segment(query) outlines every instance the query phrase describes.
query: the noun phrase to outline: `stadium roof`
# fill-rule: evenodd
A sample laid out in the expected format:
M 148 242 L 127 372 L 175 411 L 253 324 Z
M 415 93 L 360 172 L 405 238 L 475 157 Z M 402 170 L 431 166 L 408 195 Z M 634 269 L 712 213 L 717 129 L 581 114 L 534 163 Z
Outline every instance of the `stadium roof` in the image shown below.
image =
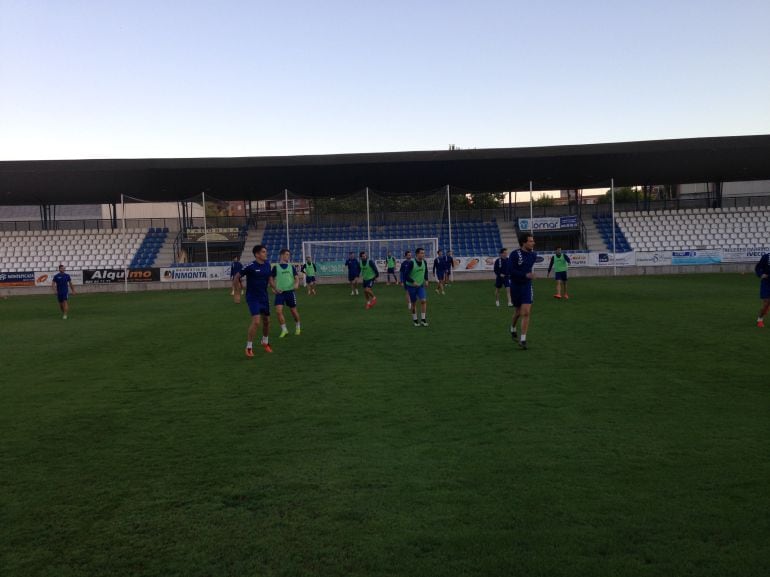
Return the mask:
M 204 192 L 222 200 L 263 199 L 279 196 L 286 188 L 293 194 L 306 197 L 324 197 L 347 194 L 369 187 L 381 193 L 404 194 L 427 191 L 450 185 L 471 191 L 486 192 L 528 190 L 530 179 L 535 190 L 605 187 L 613 177 L 616 186 L 770 179 L 770 135 L 757 135 L 524 148 L 480 149 L 276 157 L 201 158 L 189 159 L 125 159 L 0 161 L 0 204 L 13 205 L 55 204 L 94 204 L 119 202 L 121 193 L 151 201 L 179 201 Z

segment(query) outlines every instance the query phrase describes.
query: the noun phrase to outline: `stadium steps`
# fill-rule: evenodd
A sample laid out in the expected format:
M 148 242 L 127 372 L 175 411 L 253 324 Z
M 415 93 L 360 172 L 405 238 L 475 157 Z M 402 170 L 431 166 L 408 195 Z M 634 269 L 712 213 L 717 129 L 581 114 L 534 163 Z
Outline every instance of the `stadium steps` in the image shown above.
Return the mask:
M 157 255 L 153 266 L 158 267 L 166 267 L 171 266 L 174 262 L 174 251 L 173 249 L 176 236 L 176 231 L 171 231 L 167 236 Z
M 500 235 L 502 246 L 498 248 L 506 248 L 509 252 L 518 248 L 518 241 L 516 229 L 514 223 L 512 222 L 499 227 Z
M 606 251 L 607 248 L 599 231 L 596 224 L 592 218 L 582 219 L 585 227 L 587 250 L 591 251 L 602 252 Z
M 240 260 L 244 264 L 252 262 L 254 259 L 252 252 L 253 247 L 261 242 L 263 238 L 265 229 L 265 223 L 258 223 L 257 228 L 249 228 L 248 230 Z

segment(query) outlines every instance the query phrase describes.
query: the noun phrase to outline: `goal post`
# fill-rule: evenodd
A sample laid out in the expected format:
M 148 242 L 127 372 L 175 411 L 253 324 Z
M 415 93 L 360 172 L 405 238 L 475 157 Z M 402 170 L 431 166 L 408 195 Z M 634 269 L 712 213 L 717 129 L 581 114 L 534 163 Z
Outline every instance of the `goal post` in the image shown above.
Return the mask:
M 311 240 L 302 242 L 302 261 L 305 262 L 308 256 L 317 264 L 319 276 L 340 276 L 348 274 L 344 264 L 351 251 L 357 259 L 361 251 L 366 251 L 369 257 L 374 260 L 382 275 L 386 270 L 385 263 L 388 251 L 399 262 L 403 260 L 404 251 L 410 250 L 413 254 L 417 248 L 423 248 L 425 252 L 425 259 L 432 265 L 433 260 L 437 255 L 439 239 L 435 237 L 417 237 L 415 238 L 394 238 L 350 240 Z

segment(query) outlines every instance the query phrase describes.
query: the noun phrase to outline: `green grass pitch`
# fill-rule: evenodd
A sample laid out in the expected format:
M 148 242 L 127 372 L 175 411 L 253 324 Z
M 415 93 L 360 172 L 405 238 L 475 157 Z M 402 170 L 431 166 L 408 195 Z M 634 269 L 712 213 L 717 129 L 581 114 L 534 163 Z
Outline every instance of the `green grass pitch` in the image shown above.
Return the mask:
M 304 332 L 279 340 L 273 324 L 271 356 L 257 346 L 253 360 L 243 356 L 248 310 L 232 303 L 227 290 L 75 295 L 68 321 L 61 320 L 53 294 L 0 300 L 0 574 L 7 576 L 360 576 L 629 575 L 767 576 L 770 572 L 770 408 L 767 366 L 770 334 L 754 326 L 759 302 L 757 280 L 748 274 L 573 279 L 568 303 L 551 299 L 553 281 L 537 280 L 529 351 L 519 351 L 508 336 L 509 308 L 495 308 L 491 281 L 454 283 L 443 297 L 429 291 L 429 328 L 413 328 L 401 288 L 377 285 L 378 305 L 366 312 L 362 296 L 352 298 L 345 286 L 319 286 L 318 297 L 299 296 Z

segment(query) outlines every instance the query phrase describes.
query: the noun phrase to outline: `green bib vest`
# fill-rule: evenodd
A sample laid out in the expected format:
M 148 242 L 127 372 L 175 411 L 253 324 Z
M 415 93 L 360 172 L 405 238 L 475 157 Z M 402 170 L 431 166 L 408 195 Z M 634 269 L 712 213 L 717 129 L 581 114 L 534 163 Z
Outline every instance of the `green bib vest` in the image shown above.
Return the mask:
M 285 269 L 280 263 L 277 264 L 273 265 L 276 272 L 276 285 L 279 290 L 286 291 L 294 290 L 294 271 L 293 266 L 289 264 Z
M 560 255 L 562 256 L 554 255 L 554 272 L 563 272 L 567 271 L 567 262 L 564 254 Z
M 394 257 L 393 258 L 392 256 L 387 258 L 387 267 L 390 268 L 395 268 L 396 261 Z
M 422 286 L 425 281 L 425 277 L 427 269 L 426 263 L 427 262 L 423 260 L 421 264 L 415 259 L 413 259 L 413 267 L 410 273 L 410 280 L 413 282 L 414 286 Z
M 365 262 L 361 261 L 362 279 L 366 281 L 375 278 L 375 274 L 373 269 L 370 265 L 370 261 L 368 258 Z
M 305 274 L 308 276 L 312 276 L 312 277 L 316 276 L 316 269 L 315 265 L 310 263 L 306 263 L 305 266 Z

